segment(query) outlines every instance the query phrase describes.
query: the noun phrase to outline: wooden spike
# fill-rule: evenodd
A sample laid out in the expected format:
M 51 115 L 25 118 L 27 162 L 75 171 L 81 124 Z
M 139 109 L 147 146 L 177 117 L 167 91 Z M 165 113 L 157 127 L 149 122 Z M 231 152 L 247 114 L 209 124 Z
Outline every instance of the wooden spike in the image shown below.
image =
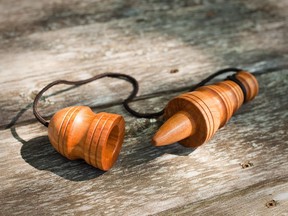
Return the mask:
M 165 122 L 155 135 L 152 140 L 153 145 L 158 146 L 162 146 L 171 144 L 178 141 L 186 138 L 187 137 L 192 135 L 195 131 L 194 132 L 195 126 L 194 122 L 191 118 L 190 120 L 190 115 L 186 112 L 180 111 L 174 115 L 166 122 Z
M 156 146 L 168 145 L 172 143 L 177 142 L 187 147 L 198 147 L 210 139 L 215 134 L 218 129 L 224 125 L 244 102 L 244 95 L 238 84 L 230 80 L 226 80 L 213 85 L 203 86 L 194 91 L 183 94 L 171 100 L 165 108 L 164 116 L 167 120 L 155 135 L 152 140 L 152 143 Z M 252 74 L 242 71 L 236 74 L 237 79 L 243 84 L 246 90 L 246 101 L 252 100 L 257 95 L 259 87 L 256 79 Z

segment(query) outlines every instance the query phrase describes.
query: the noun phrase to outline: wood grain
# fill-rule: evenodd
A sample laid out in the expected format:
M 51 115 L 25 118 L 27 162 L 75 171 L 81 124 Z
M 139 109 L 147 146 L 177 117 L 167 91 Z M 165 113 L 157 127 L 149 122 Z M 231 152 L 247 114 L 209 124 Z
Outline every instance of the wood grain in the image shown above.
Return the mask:
M 64 79 L 75 80 L 87 78 L 99 73 L 109 71 L 123 72 L 134 76 L 141 84 L 139 96 L 148 97 L 152 94 L 190 86 L 216 70 L 228 66 L 239 66 L 253 72 L 274 70 L 273 68 L 287 67 L 287 9 L 285 1 L 270 1 L 266 0 L 246 1 L 174 1 L 164 2 L 156 0 L 150 1 L 124 1 L 120 0 L 98 1 L 87 0 L 83 1 L 62 1 L 58 0 L 48 1 L 42 1 L 22 0 L 21 4 L 6 0 L 0 3 L 1 14 L 0 33 L 0 82 L 1 88 L 0 111 L 6 115 L 0 115 L 0 125 L 5 128 L 16 116 L 20 109 L 27 110 L 18 122 L 31 122 L 34 118 L 31 110 L 27 109 L 38 91 L 46 84 L 57 79 Z M 111 84 L 111 79 L 95 82 L 70 91 L 47 98 L 42 103 L 42 113 L 50 116 L 60 109 L 68 106 L 79 105 L 85 105 L 96 107 L 105 105 L 118 104 L 127 96 L 130 86 L 120 81 L 116 81 Z M 51 90 L 47 95 L 52 94 L 59 90 L 63 90 L 65 86 L 60 86 Z M 178 69 L 179 73 L 169 73 L 173 69 Z
M 265 216 L 276 215 L 287 215 L 288 203 L 287 182 L 287 178 L 282 179 L 278 179 L 274 181 L 261 182 L 261 184 L 252 185 L 246 189 L 231 193 L 227 193 L 207 200 L 196 202 L 195 203 L 171 210 L 165 211 L 157 215 L 200 215 L 234 215 L 238 216 L 243 215 L 261 215 Z M 276 202 L 276 206 L 273 206 L 269 208 L 266 205 L 274 200 Z M 286 197 L 283 199 L 278 199 L 281 197 Z M 246 200 L 243 202 L 244 198 Z M 282 206 L 279 208 L 280 204 Z
M 110 107 L 105 111 L 123 114 L 127 123 L 127 135 L 117 164 L 109 171 L 105 173 L 97 170 L 80 161 L 68 161 L 53 150 L 48 140 L 46 128 L 37 123 L 13 127 L 11 130 L 0 131 L 1 191 L 0 200 L 2 204 L 1 211 L 3 215 L 19 214 L 34 215 L 44 214 L 48 215 L 79 214 L 93 215 L 97 214 L 108 215 L 142 215 L 155 214 L 175 207 L 190 206 L 192 214 L 192 206 L 199 206 L 197 212 L 205 214 L 213 212 L 217 215 L 232 212 L 239 215 L 258 213 L 262 215 L 284 215 L 287 211 L 287 202 L 282 200 L 276 207 L 268 209 L 265 205 L 274 195 L 287 192 L 287 155 L 288 151 L 287 120 L 287 112 L 288 70 L 258 75 L 260 92 L 256 99 L 242 107 L 226 126 L 221 129 L 208 143 L 196 149 L 188 149 L 176 144 L 171 146 L 158 148 L 151 146 L 150 139 L 159 124 L 150 120 L 137 120 L 129 116 L 118 106 Z M 139 106 L 163 103 L 167 95 L 163 98 L 159 97 L 139 102 Z M 249 160 L 254 166 L 245 169 L 239 164 Z M 225 209 L 225 203 L 229 206 L 238 203 L 234 209 Z M 224 197 L 223 204 L 217 208 L 220 199 Z M 184 214 L 180 208 L 172 211 Z
M 244 97 L 246 102 L 248 102 L 255 98 L 258 93 L 259 88 L 257 80 L 251 73 L 241 71 L 236 74 L 237 79 L 243 86 L 244 90 L 235 82 L 230 80 L 226 80 L 216 83 L 198 88 L 194 91 L 182 94 L 170 100 L 165 108 L 164 117 L 166 121 L 160 128 L 153 137 L 153 144 L 156 146 L 162 146 L 172 144 L 177 142 L 186 147 L 198 147 L 208 141 L 232 116 L 240 107 L 244 102 Z
M 136 1 L 124 0 L 38 0 L 1 0 L 0 5 L 0 135 L 0 215 L 147 215 L 151 214 L 174 215 L 287 215 L 287 184 L 288 104 L 287 23 L 288 6 L 286 0 L 234 0 L 175 0 L 171 1 L 151 0 Z M 57 79 L 79 80 L 107 71 L 121 72 L 134 76 L 141 84 L 138 100 L 131 105 L 141 111 L 159 111 L 174 97 L 216 70 L 227 66 L 240 67 L 257 74 L 260 88 L 259 95 L 252 102 L 242 106 L 226 125 L 207 143 L 196 149 L 187 149 L 177 144 L 159 148 L 153 147 L 149 141 L 162 122 L 161 119 L 136 119 L 127 114 L 119 104 L 132 88 L 128 84 L 118 80 L 106 79 L 75 88 L 61 86 L 51 89 L 42 100 L 40 109 L 41 113 L 50 117 L 61 108 L 77 105 L 90 105 L 95 113 L 102 112 L 116 113 L 124 116 L 126 123 L 126 136 L 118 159 L 114 167 L 107 172 L 100 171 L 82 161 L 69 161 L 54 150 L 49 141 L 46 128 L 37 122 L 32 113 L 31 105 L 36 93 L 48 83 Z M 266 204 L 273 199 L 278 203 L 275 207 L 267 208 Z
M 68 107 L 58 111 L 52 118 L 48 126 L 48 137 L 55 150 L 65 157 L 71 160 L 84 159 L 88 164 L 105 171 L 109 170 L 113 165 L 117 159 L 122 146 L 125 130 L 125 121 L 121 115 L 102 112 L 95 114 L 88 106 L 75 106 L 71 107 Z

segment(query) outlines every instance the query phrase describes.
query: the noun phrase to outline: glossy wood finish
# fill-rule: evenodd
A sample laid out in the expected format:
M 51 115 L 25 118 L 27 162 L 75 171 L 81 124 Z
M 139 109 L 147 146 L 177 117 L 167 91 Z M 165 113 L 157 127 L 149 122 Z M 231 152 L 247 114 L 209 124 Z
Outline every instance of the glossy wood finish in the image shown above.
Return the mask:
M 226 124 L 227 122 L 235 112 L 243 103 L 244 99 L 244 95 L 239 85 L 229 79 L 215 84 L 201 87 L 194 91 L 180 95 L 170 101 L 165 109 L 165 118 L 168 119 L 155 135 L 152 140 L 152 143 L 156 146 L 168 145 L 177 142 L 187 147 L 196 147 L 201 145 L 210 139 L 216 132 L 220 128 Z M 242 71 L 242 72 L 237 73 L 236 77 L 244 85 L 247 92 L 246 101 L 252 100 L 258 93 L 258 83 L 255 77 L 250 73 Z
M 49 139 L 55 149 L 61 154 L 67 158 L 72 160 L 79 159 L 84 159 L 87 163 L 104 171 L 109 170 L 113 165 L 117 159 L 124 139 L 125 122 L 122 116 L 103 112 L 96 114 L 88 107 L 84 106 L 74 106 L 62 109 L 55 114 L 49 123 L 48 132 Z

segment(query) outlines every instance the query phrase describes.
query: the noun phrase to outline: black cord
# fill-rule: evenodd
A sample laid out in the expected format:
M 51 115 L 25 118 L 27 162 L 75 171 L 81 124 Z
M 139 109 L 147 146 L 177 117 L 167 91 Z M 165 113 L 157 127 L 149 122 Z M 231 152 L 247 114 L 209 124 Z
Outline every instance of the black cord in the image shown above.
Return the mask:
M 132 100 L 137 94 L 139 87 L 137 80 L 131 76 L 125 74 L 108 72 L 106 73 L 100 74 L 95 76 L 88 79 L 77 81 L 57 80 L 49 84 L 42 89 L 36 96 L 33 103 L 33 112 L 37 120 L 45 126 L 48 127 L 49 123 L 47 120 L 46 120 L 39 114 L 37 106 L 40 99 L 44 92 L 51 88 L 51 87 L 59 84 L 74 85 L 79 86 L 93 81 L 99 79 L 106 77 L 116 78 L 125 80 L 131 83 L 133 87 L 133 89 L 129 96 L 126 100 Z
M 233 81 L 239 85 L 242 90 L 244 95 L 244 100 L 246 97 L 246 92 L 247 92 L 244 86 L 236 77 L 236 73 L 244 70 L 236 68 L 227 68 L 218 71 L 212 74 L 189 89 L 189 91 L 193 91 L 202 86 L 203 86 L 210 81 L 220 75 L 228 73 L 235 72 L 235 74 L 231 76 L 229 76 L 226 78 L 232 81 Z M 164 109 L 160 110 L 162 111 L 151 113 L 141 113 L 134 110 L 129 106 L 129 104 L 134 98 L 134 96 L 126 99 L 123 103 L 124 108 L 131 114 L 136 117 L 141 118 L 156 118 L 164 114 Z
M 227 80 L 230 80 L 236 83 L 241 89 L 243 93 L 244 97 L 244 104 L 246 101 L 247 91 L 245 87 L 242 83 L 242 82 L 237 79 L 236 74 L 234 74 L 232 75 L 227 77 Z
M 123 105 L 126 110 L 132 115 L 139 118 L 156 118 L 164 114 L 164 109 L 158 112 L 150 113 L 141 113 L 132 109 L 128 104 L 133 101 L 138 92 L 139 86 L 137 80 L 131 76 L 125 74 L 108 72 L 106 73 L 100 74 L 88 79 L 84 80 L 76 81 L 58 80 L 51 83 L 44 87 L 36 96 L 33 103 L 33 112 L 37 120 L 48 128 L 49 122 L 42 117 L 39 113 L 37 107 L 40 99 L 44 92 L 53 86 L 60 84 L 73 85 L 79 86 L 93 81 L 101 78 L 108 77 L 122 79 L 131 83 L 133 87 L 133 89 L 128 98 L 123 101 Z M 192 87 L 191 87 L 189 91 L 193 91 L 199 87 L 203 86 L 210 81 L 216 77 L 222 74 L 234 72 L 239 72 L 244 70 L 236 68 L 227 68 L 218 71 L 209 76 L 208 77 Z M 231 75 L 233 76 L 228 76 L 227 79 L 231 80 L 238 84 L 242 90 L 244 95 L 244 100 L 246 97 L 247 91 L 242 83 L 236 78 L 236 74 Z
M 199 83 L 195 85 L 191 88 L 190 89 L 189 91 L 193 91 L 198 88 L 205 85 L 205 84 L 209 82 L 213 79 L 220 75 L 228 73 L 234 72 L 238 73 L 237 72 L 243 71 L 242 69 L 234 68 L 225 68 L 227 69 L 222 69 L 212 74 L 203 80 L 199 82 Z

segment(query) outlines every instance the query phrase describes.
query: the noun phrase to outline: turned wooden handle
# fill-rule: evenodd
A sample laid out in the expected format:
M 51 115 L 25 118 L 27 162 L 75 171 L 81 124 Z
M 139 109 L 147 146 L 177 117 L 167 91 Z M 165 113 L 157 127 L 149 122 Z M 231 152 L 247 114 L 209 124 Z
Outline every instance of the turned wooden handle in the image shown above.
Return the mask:
M 161 127 L 152 139 L 152 143 L 156 146 L 168 145 L 177 142 L 187 147 L 196 147 L 201 145 L 210 139 L 220 127 L 224 125 L 244 102 L 244 95 L 239 85 L 229 79 L 215 84 L 204 86 L 197 89 L 195 91 L 183 94 L 171 100 L 166 107 L 164 115 L 167 120 Z M 246 96 L 245 101 L 247 102 L 253 99 L 258 93 L 258 83 L 255 77 L 250 73 L 242 71 L 236 74 L 236 78 L 242 83 L 246 90 Z
M 65 108 L 57 112 L 52 118 L 48 127 L 48 135 L 51 143 L 58 152 L 67 158 L 72 160 L 79 159 L 84 159 L 88 164 L 105 171 L 110 169 L 117 159 L 124 139 L 125 122 L 122 116 L 103 112 L 96 114 L 88 107 L 84 106 L 75 106 L 71 107 Z

